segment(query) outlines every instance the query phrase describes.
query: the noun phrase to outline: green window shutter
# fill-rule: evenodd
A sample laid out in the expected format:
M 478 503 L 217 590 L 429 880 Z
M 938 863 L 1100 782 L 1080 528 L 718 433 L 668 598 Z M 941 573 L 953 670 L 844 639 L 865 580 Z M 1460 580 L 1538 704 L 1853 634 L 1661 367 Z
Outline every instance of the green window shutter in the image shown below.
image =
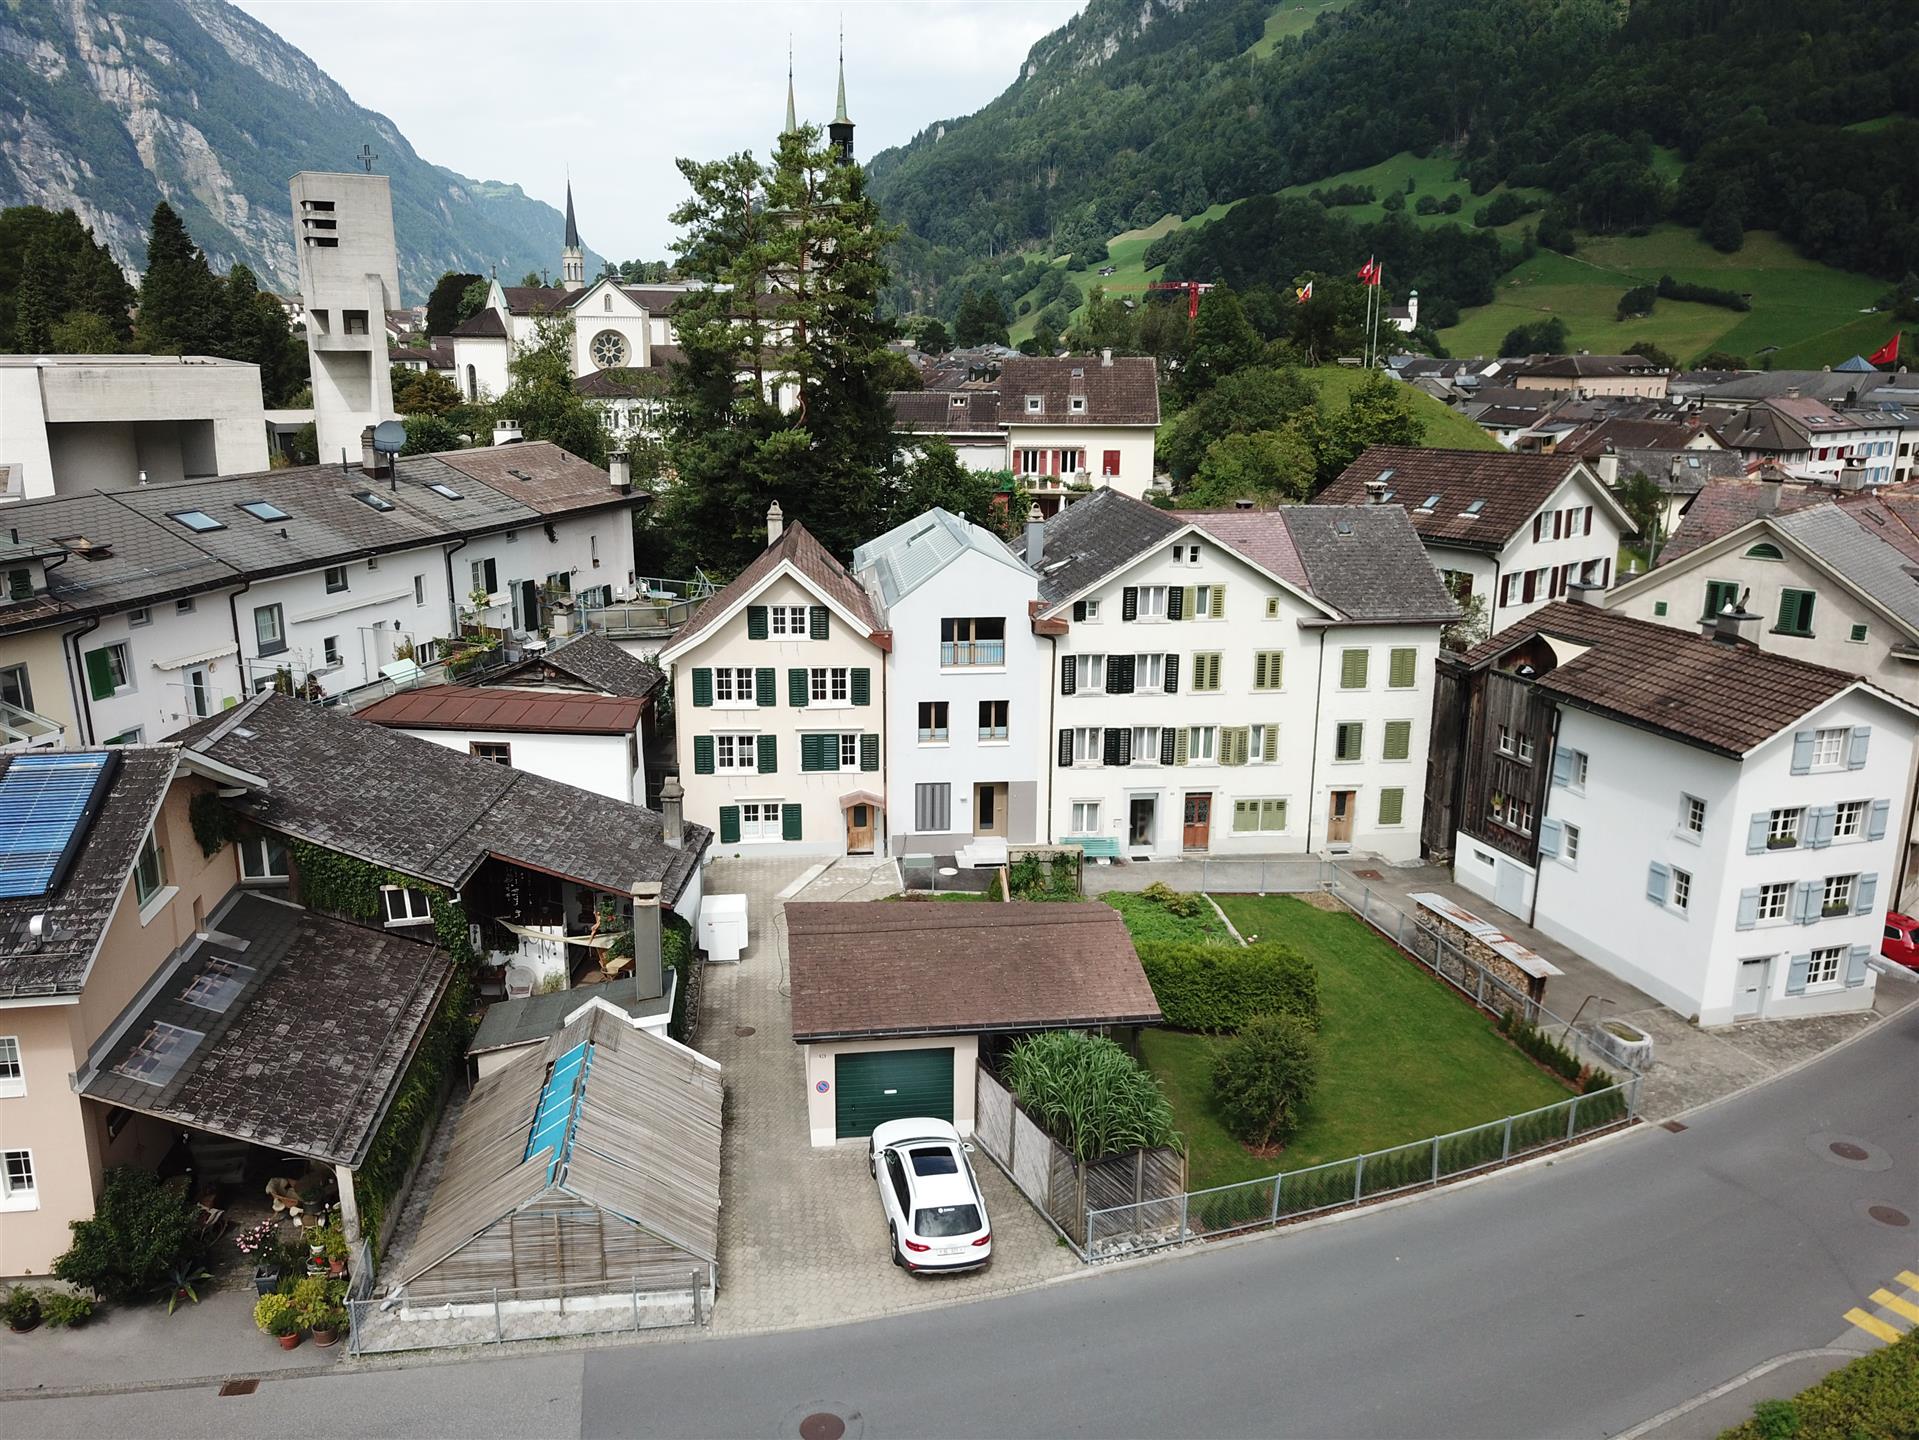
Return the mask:
M 756 692 L 758 704 L 763 707 L 773 707 L 778 703 L 776 690 L 777 672 L 773 667 L 761 667 L 756 670 Z
M 789 686 L 789 705 L 802 709 L 808 705 L 810 696 L 809 685 L 809 671 L 804 668 L 793 668 L 788 670 Z
M 1390 653 L 1389 686 L 1396 688 L 1411 688 L 1415 684 L 1417 651 L 1412 648 L 1394 648 Z
M 830 611 L 825 605 L 814 605 L 809 608 L 809 636 L 815 640 L 827 640 L 830 635 Z
M 763 734 L 757 737 L 757 760 L 759 773 L 766 774 L 776 773 L 778 768 L 777 747 L 777 737 L 770 734 Z
M 91 698 L 97 700 L 111 697 L 115 689 L 108 653 L 104 648 L 87 652 L 85 658 Z
M 870 670 L 863 667 L 852 669 L 850 679 L 850 692 L 852 704 L 856 706 L 868 706 L 871 700 L 870 688 Z
M 1365 649 L 1348 649 L 1343 652 L 1341 664 L 1341 689 L 1362 689 L 1367 685 L 1368 653 Z
M 1402 824 L 1404 791 L 1401 787 L 1381 789 L 1379 807 L 1379 824 L 1383 826 L 1397 825 Z
M 769 629 L 768 607 L 763 605 L 747 606 L 747 619 L 748 639 L 763 640 L 768 639 Z
M 715 742 L 713 736 L 697 736 L 694 740 L 695 774 L 711 774 L 715 772 Z
M 1234 802 L 1232 825 L 1233 833 L 1249 832 L 1258 830 L 1258 801 L 1238 800 Z
M 798 803 L 782 804 L 782 840 L 796 842 L 802 838 L 802 810 Z
M 859 746 L 861 771 L 873 772 L 879 770 L 880 758 L 879 737 L 877 733 L 865 733 L 860 736 Z
M 740 813 L 739 806 L 720 806 L 719 813 L 719 837 L 722 843 L 731 844 L 738 843 L 740 839 Z
M 1278 758 L 1278 747 L 1279 725 L 1275 722 L 1268 722 L 1264 728 L 1263 760 L 1267 763 L 1275 763 Z
M 692 702 L 697 707 L 711 706 L 713 699 L 712 669 L 703 667 L 692 670 Z
M 1223 764 L 1235 766 L 1245 765 L 1247 758 L 1250 734 L 1249 727 L 1228 727 L 1223 731 L 1221 737 L 1221 759 Z
M 1409 758 L 1410 748 L 1411 722 L 1406 720 L 1386 721 L 1384 737 L 1384 749 L 1383 758 L 1389 760 L 1403 760 Z
M 821 770 L 819 741 L 822 737 L 812 734 L 802 734 L 800 741 L 801 771 L 812 772 Z

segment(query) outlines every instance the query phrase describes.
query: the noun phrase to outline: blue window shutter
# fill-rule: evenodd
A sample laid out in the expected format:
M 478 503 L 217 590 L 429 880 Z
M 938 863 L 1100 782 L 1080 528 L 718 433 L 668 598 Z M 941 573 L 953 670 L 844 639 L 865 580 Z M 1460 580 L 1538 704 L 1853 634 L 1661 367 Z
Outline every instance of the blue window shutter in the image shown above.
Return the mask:
M 1809 925 L 1821 918 L 1823 907 L 1823 888 L 1812 882 L 1802 882 L 1795 886 L 1795 896 L 1798 924 Z
M 1807 813 L 1807 843 L 1810 848 L 1825 848 L 1831 843 L 1836 815 L 1836 806 L 1814 806 Z
M 768 607 L 763 605 L 747 606 L 747 621 L 748 639 L 763 640 L 768 638 L 769 630 Z
M 1850 948 L 1845 978 L 1845 984 L 1849 987 L 1861 986 L 1865 981 L 1867 970 L 1867 963 L 1872 950 L 1867 945 L 1854 945 Z
M 763 734 L 757 737 L 757 761 L 759 773 L 766 774 L 776 773 L 778 768 L 777 751 L 777 737 L 770 734 Z
M 1555 786 L 1570 786 L 1573 773 L 1574 753 L 1568 749 L 1560 748 L 1554 751 L 1551 783 Z
M 1883 839 L 1887 829 L 1891 801 L 1888 799 L 1879 799 L 1872 802 L 1870 813 L 1867 838 L 1873 840 Z
M 1878 877 L 1876 873 L 1862 873 L 1857 877 L 1854 889 L 1855 893 L 1854 914 L 1871 914 L 1875 909 L 1877 881 Z
M 1814 740 L 1814 732 L 1810 730 L 1801 730 L 1794 733 L 1790 772 L 1796 775 L 1805 774 L 1810 771 Z
M 1806 991 L 1810 959 L 1809 953 L 1791 956 L 1785 992 L 1788 995 L 1800 995 Z
M 759 667 L 756 672 L 756 692 L 758 704 L 763 707 L 777 706 L 778 701 L 776 688 L 777 671 L 772 667 Z
M 697 708 L 711 706 L 713 699 L 712 672 L 710 668 L 700 667 L 692 670 L 692 701 Z
M 1749 930 L 1755 927 L 1760 893 L 1758 886 L 1741 889 L 1738 904 L 1736 927 L 1742 930 Z
M 1538 847 L 1540 855 L 1558 857 L 1561 847 L 1562 821 L 1549 818 L 1541 822 Z
M 1655 903 L 1663 905 L 1667 897 L 1670 872 L 1668 865 L 1655 861 L 1649 864 L 1647 887 L 1647 898 Z
M 696 736 L 694 742 L 695 774 L 712 774 L 715 770 L 715 745 L 714 738 L 710 736 Z
M 1847 765 L 1848 770 L 1864 769 L 1867 759 L 1871 727 L 1862 725 L 1852 727 L 1848 748 Z
M 738 843 L 740 839 L 740 812 L 738 806 L 722 806 L 719 810 L 719 829 L 721 842 L 728 844 Z
M 1750 819 L 1747 845 L 1746 849 L 1748 854 L 1765 853 L 1770 827 L 1770 812 L 1761 811 L 1753 814 Z

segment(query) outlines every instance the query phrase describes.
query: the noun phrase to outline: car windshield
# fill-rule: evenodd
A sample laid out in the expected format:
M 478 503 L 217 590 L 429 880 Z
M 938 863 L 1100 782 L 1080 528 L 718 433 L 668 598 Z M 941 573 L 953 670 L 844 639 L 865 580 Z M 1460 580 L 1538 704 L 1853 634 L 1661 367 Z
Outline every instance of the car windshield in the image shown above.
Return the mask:
M 909 1152 L 915 1174 L 921 1176 L 933 1176 L 957 1174 L 959 1169 L 956 1155 L 951 1149 L 927 1147 L 913 1150 Z
M 914 1231 L 923 1238 L 943 1238 L 967 1235 L 982 1228 L 978 1209 L 973 1204 L 922 1208 L 915 1213 Z

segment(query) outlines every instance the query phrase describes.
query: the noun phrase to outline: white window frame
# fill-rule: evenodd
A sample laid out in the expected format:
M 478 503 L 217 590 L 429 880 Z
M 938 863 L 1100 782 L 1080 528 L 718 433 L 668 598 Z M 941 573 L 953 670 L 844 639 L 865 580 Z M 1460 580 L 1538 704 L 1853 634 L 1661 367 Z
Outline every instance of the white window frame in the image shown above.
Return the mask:
M 1103 732 L 1101 727 L 1071 726 L 1073 763 L 1077 767 L 1103 764 Z
M 1144 585 L 1137 588 L 1135 619 L 1145 622 L 1166 620 L 1167 615 L 1167 598 L 1170 587 L 1163 585 Z
M 1363 763 L 1365 756 L 1365 723 L 1361 721 L 1337 722 L 1334 726 L 1332 764 L 1352 764 Z M 1339 740 L 1342 733 L 1349 726 L 1357 732 L 1357 741 L 1352 754 L 1343 756 L 1339 753 Z
M 1070 825 L 1068 833 L 1075 835 L 1094 835 L 1100 833 L 1100 814 L 1103 802 L 1096 800 L 1074 800 L 1069 802 Z
M 133 869 L 133 880 L 137 906 L 143 909 L 156 900 L 167 888 L 165 857 L 153 830 L 149 829 L 138 852 Z M 153 877 L 150 884 L 145 873 L 151 856 Z
M 1188 726 L 1189 764 L 1208 764 L 1217 763 L 1218 753 L 1218 726 L 1214 725 Z
M 1813 770 L 1827 770 L 1837 768 L 1845 762 L 1849 739 L 1851 732 L 1849 727 L 1826 727 L 1815 730 L 1811 764 Z
M 754 667 L 723 666 L 714 668 L 714 706 L 744 707 L 757 705 L 756 674 Z M 740 693 L 743 684 L 744 696 Z
M 1838 803 L 1835 809 L 1833 835 L 1834 841 L 1863 839 L 1867 833 L 1870 811 L 1870 802 L 1863 800 L 1851 800 Z
M 1843 984 L 1844 972 L 1848 949 L 1844 946 L 1814 948 L 1809 954 L 1806 981 L 1806 989 L 1834 987 Z
M 1824 876 L 1821 895 L 1821 918 L 1829 918 L 1852 913 L 1856 888 L 1856 873 Z
M 431 899 L 422 888 L 386 885 L 381 887 L 383 921 L 385 928 L 401 928 L 432 923 Z
M 269 883 L 290 880 L 290 847 L 276 835 L 267 832 L 241 837 L 237 843 L 243 882 Z M 276 843 L 281 851 L 281 868 L 276 870 L 273 865 L 272 854 Z
M 714 735 L 714 755 L 715 773 L 758 773 L 758 732 L 719 732 Z
M 1797 848 L 1801 845 L 1804 811 L 1803 807 L 1783 807 L 1773 809 L 1769 815 L 1767 839 L 1769 851 Z M 1789 840 L 1790 844 L 1773 844 L 1780 840 Z
M 149 607 L 135 607 L 128 612 L 128 624 L 131 629 L 150 625 L 152 620 L 151 612 Z
M 1581 838 L 1581 826 L 1572 822 L 1562 822 L 1560 858 L 1568 867 L 1577 869 Z
M 850 667 L 812 667 L 808 673 L 809 698 L 813 704 L 848 704 L 850 695 Z
M 1165 656 L 1163 652 L 1135 654 L 1134 693 L 1145 694 L 1163 693 Z
M 1268 763 L 1263 759 L 1266 734 L 1269 730 L 1276 731 L 1280 728 L 1276 722 L 1250 724 L 1247 761 L 1247 765 L 1260 765 Z M 1275 744 L 1275 764 L 1283 763 L 1283 757 L 1278 757 L 1277 738 Z
M 351 585 L 346 565 L 324 567 L 323 582 L 325 593 L 330 594 L 346 593 Z
M 31 1149 L 23 1147 L 0 1152 L 0 1211 L 15 1212 L 38 1210 L 40 1203 L 37 1186 L 37 1174 Z M 16 1181 L 17 1171 L 23 1178 Z
M 858 771 L 860 767 L 859 745 L 860 739 L 860 732 L 840 732 L 838 739 L 838 768 L 841 772 Z
M 783 832 L 783 800 L 762 800 L 739 801 L 741 843 L 780 842 Z M 748 811 L 757 812 L 750 821 Z
M 1101 600 L 1096 597 L 1086 599 L 1082 602 L 1084 609 L 1084 622 L 1098 622 L 1100 615 Z
M 1755 914 L 1757 923 L 1785 923 L 1790 915 L 1792 886 L 1790 882 L 1769 882 L 1760 886 Z
M 774 605 L 769 608 L 769 633 L 772 638 L 805 639 L 810 638 L 808 607 L 804 605 Z
M 1679 820 L 1679 834 L 1698 843 L 1703 837 L 1707 813 L 1707 802 L 1699 797 L 1682 792 L 1680 799 Z
M 1671 907 L 1682 913 L 1690 913 L 1690 901 L 1693 877 L 1691 872 L 1679 867 L 1671 867 Z
M 17 1036 L 0 1034 L 0 1098 L 18 1098 L 27 1094 L 21 1048 Z
M 1132 764 L 1136 766 L 1159 764 L 1161 726 L 1135 726 L 1131 728 L 1132 752 Z
M 113 693 L 115 697 L 133 692 L 136 688 L 130 648 L 127 642 L 119 641 L 100 647 L 108 657 L 108 664 L 117 671 Z
M 1077 654 L 1073 656 L 1075 692 L 1098 692 L 1104 689 L 1106 655 L 1102 653 L 1090 654 Z

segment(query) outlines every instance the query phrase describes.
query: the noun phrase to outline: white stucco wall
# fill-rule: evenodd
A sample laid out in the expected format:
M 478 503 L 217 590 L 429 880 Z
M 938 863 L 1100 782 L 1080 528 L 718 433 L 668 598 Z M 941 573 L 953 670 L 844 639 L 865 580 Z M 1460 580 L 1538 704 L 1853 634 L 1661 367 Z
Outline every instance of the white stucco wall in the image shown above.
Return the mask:
M 836 1085 L 835 1062 L 837 1055 L 929 1048 L 953 1048 L 953 1124 L 962 1136 L 971 1135 L 975 1130 L 978 1036 L 969 1035 L 901 1037 L 897 1039 L 828 1042 L 802 1045 L 808 1125 L 813 1148 L 867 1144 L 866 1138 L 855 1137 L 842 1142 L 836 1139 Z
M 230 699 L 236 702 L 248 693 L 234 645 L 228 597 L 231 589 L 192 596 L 189 611 L 182 612 L 175 601 L 163 601 L 146 608 L 149 623 L 134 625 L 138 610 L 129 610 L 103 617 L 98 627 L 67 647 L 79 651 L 79 664 L 66 667 L 73 685 L 77 711 L 83 709 L 90 717 L 94 744 L 138 729 L 142 740 L 156 741 L 197 720 L 186 688 L 190 670 L 205 670 L 208 713 L 217 713 Z M 107 698 L 92 698 L 85 658 L 89 652 L 117 643 L 125 643 L 130 657 L 129 685 Z M 223 649 L 228 652 L 186 669 L 169 663 Z M 42 689 L 36 674 L 36 698 Z
M 1041 423 L 1026 423 L 1019 410 L 1021 396 L 1002 394 L 1000 417 L 1007 430 L 1007 466 L 1016 470 L 1015 454 L 1022 449 L 1060 450 L 1073 449 L 1084 451 L 1085 476 L 1095 487 L 1106 484 L 1136 498 L 1143 498 L 1153 479 L 1155 430 L 1152 426 L 1107 426 Z M 1118 475 L 1108 476 L 1103 473 L 1106 451 L 1119 451 Z M 1022 481 L 1039 490 L 1053 482 L 1022 476 Z
M 482 618 L 487 625 L 526 628 L 515 604 L 514 586 L 524 582 L 544 583 L 552 574 L 567 574 L 573 595 L 604 585 L 616 592 L 632 585 L 635 576 L 631 506 L 612 506 L 553 518 L 550 523 L 554 538 L 548 538 L 545 525 L 539 523 L 475 538 L 453 554 L 453 582 L 461 609 L 470 609 L 474 564 L 490 558 L 494 561 L 495 589 Z
M 396 649 L 407 641 L 417 645 L 449 634 L 450 620 L 443 546 L 434 546 L 343 562 L 348 589 L 333 593 L 326 591 L 326 567 L 257 582 L 237 597 L 239 635 L 249 694 L 282 666 L 290 667 L 297 678 L 314 674 L 329 694 L 337 694 L 380 679 L 380 666 L 394 662 Z M 262 654 L 255 611 L 278 603 L 285 625 L 286 651 Z M 326 638 L 337 639 L 338 664 L 326 660 Z
M 395 727 L 412 736 L 467 755 L 474 743 L 509 745 L 512 767 L 627 803 L 644 804 L 643 767 L 635 769 L 634 760 L 641 755 L 639 735 L 577 735 L 490 730 L 451 730 L 436 728 Z
M 1563 483 L 1535 513 L 1546 516 L 1540 541 L 1533 540 L 1531 519 L 1499 550 L 1499 589 L 1488 602 L 1492 634 L 1558 599 L 1572 598 L 1563 591 L 1554 597 L 1550 575 L 1539 575 L 1533 600 L 1525 600 L 1524 576 L 1529 572 L 1571 565 L 1584 568 L 1590 561 L 1595 579 L 1610 575 L 1615 566 L 1622 531 L 1593 487 L 1576 475 Z M 1579 533 L 1554 540 L 1552 532 L 1552 512 L 1589 505 L 1593 508 L 1591 531 L 1587 534 L 1581 521 Z M 1505 596 L 1508 577 L 1513 577 L 1511 602 Z M 1443 568 L 1449 568 L 1435 548 L 1434 561 Z M 1580 579 L 1581 569 L 1576 567 L 1571 578 Z

